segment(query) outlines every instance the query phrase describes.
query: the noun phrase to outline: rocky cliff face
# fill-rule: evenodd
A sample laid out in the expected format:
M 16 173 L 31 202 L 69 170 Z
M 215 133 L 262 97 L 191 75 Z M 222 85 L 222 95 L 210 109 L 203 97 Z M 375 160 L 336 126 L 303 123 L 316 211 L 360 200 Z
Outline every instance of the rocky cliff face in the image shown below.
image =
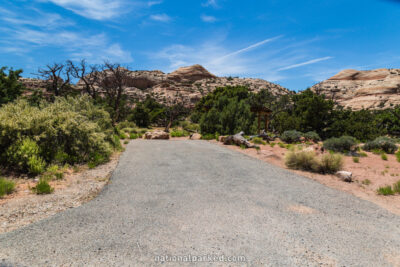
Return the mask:
M 344 70 L 327 80 L 315 85 L 310 89 L 319 94 L 325 94 L 328 98 L 332 99 L 340 105 L 346 107 L 352 108 L 353 110 L 368 109 L 382 109 L 394 106 L 400 104 L 400 69 L 379 69 L 367 71 Z
M 242 78 L 218 77 L 212 74 L 203 67 L 199 65 L 195 65 L 187 67 L 183 67 L 171 73 L 167 74 L 157 70 L 153 71 L 133 71 L 130 73 L 131 79 L 127 82 L 126 93 L 133 98 L 143 100 L 149 94 L 161 103 L 170 104 L 180 102 L 184 103 L 186 107 L 193 107 L 201 97 L 216 89 L 217 87 L 228 86 L 235 86 L 239 85 L 248 86 L 251 91 L 258 91 L 262 89 L 267 89 L 277 95 L 290 93 L 287 89 L 280 86 L 261 79 Z M 78 86 L 82 84 L 78 81 Z

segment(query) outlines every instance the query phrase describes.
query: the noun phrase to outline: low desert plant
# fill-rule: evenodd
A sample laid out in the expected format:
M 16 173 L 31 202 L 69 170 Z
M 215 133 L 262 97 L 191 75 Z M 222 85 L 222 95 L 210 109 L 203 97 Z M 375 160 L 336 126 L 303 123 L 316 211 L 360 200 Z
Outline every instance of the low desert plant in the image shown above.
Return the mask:
M 46 179 L 40 179 L 36 186 L 31 189 L 35 192 L 35 193 L 40 195 L 47 194 L 51 194 L 54 190 L 54 188 L 52 188 Z
M 301 132 L 294 130 L 290 130 L 288 131 L 284 131 L 280 137 L 281 140 L 287 143 L 293 143 L 300 142 L 301 138 L 303 134 Z
M 201 139 L 204 140 L 211 140 L 215 139 L 215 135 L 213 134 L 205 134 L 201 136 Z
M 0 198 L 4 196 L 5 195 L 11 194 L 14 190 L 15 188 L 15 183 L 13 181 L 5 179 L 6 178 L 0 178 Z
M 314 152 L 304 151 L 290 151 L 286 154 L 285 159 L 285 163 L 288 168 L 309 171 L 314 171 L 318 170 L 319 166 L 318 162 L 316 158 L 316 154 Z
M 360 152 L 359 155 L 361 157 L 368 157 L 368 154 L 364 152 Z
M 51 180 L 55 179 L 57 180 L 61 180 L 63 178 L 64 174 L 64 170 L 60 169 L 61 168 L 57 165 L 53 164 L 48 167 L 45 172 L 44 175 L 48 176 L 50 179 Z
M 125 139 L 124 144 L 129 144 L 129 142 L 130 141 L 126 140 Z
M 109 159 L 108 157 L 104 157 L 102 154 L 98 153 L 95 153 L 90 156 L 90 159 L 88 163 L 88 166 L 90 169 L 95 168 L 95 167 L 108 161 Z
M 278 143 L 278 146 L 281 148 L 286 148 L 286 145 L 282 143 Z
M 343 168 L 343 156 L 339 154 L 333 154 L 329 153 L 323 155 L 320 160 L 318 168 L 318 172 L 323 173 L 335 173 Z
M 360 161 L 359 162 L 359 157 L 353 157 L 353 162 L 355 163 L 359 163 Z
M 341 136 L 343 137 L 335 138 L 331 138 L 324 141 L 323 146 L 325 149 L 337 152 L 345 153 L 347 152 L 354 151 L 357 149 L 356 144 L 356 139 L 352 137 L 348 136 Z
M 395 153 L 398 149 L 397 145 L 395 143 L 391 138 L 385 137 L 379 137 L 374 140 L 370 142 L 367 142 L 363 147 L 364 150 L 370 151 L 379 149 L 380 150 L 385 152 L 386 153 L 391 154 Z
M 399 163 L 400 161 L 400 151 L 399 151 L 395 153 L 396 158 Z
M 260 137 L 254 137 L 252 140 L 253 143 L 256 144 L 260 144 L 264 145 L 267 143 Z
M 127 138 L 127 135 L 123 132 L 122 131 L 119 135 L 119 138 L 123 140 Z
M 383 152 L 381 155 L 381 159 L 387 161 L 388 159 L 388 158 L 386 154 L 386 153 Z
M 134 133 L 131 133 L 129 137 L 131 140 L 136 139 L 138 138 L 138 134 Z
M 390 185 L 389 186 L 381 187 L 377 189 L 377 193 L 380 195 L 384 195 L 385 196 L 390 195 L 394 195 L 394 193 L 395 193 Z
M 366 179 L 362 181 L 362 184 L 365 185 L 370 185 L 371 183 L 372 182 L 368 179 Z
M 185 131 L 183 130 L 179 130 L 177 129 L 170 132 L 170 134 L 171 137 L 183 137 L 188 135 L 189 134 Z
M 321 139 L 319 135 L 315 132 L 313 131 L 309 131 L 311 132 L 308 132 L 303 135 L 306 140 L 308 141 L 319 142 Z
M 271 143 L 269 144 L 272 149 L 276 144 L 277 143 L 275 143 Z
M 396 182 L 393 186 L 393 191 L 400 194 L 400 180 Z

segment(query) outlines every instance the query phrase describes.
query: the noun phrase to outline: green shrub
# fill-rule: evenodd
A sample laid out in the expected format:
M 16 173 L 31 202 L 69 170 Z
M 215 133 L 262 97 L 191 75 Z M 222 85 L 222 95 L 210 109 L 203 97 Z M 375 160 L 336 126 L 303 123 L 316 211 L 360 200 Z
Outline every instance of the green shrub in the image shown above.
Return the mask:
M 170 132 L 170 134 L 171 137 L 183 137 L 188 135 L 189 134 L 185 131 L 183 130 L 179 130 L 177 129 Z
M 290 130 L 288 131 L 284 131 L 280 137 L 281 140 L 287 143 L 293 143 L 300 142 L 301 138 L 303 134 L 301 132 L 294 130 Z
M 278 143 L 278 146 L 281 148 L 286 148 L 286 145 L 282 143 Z
M 343 168 L 343 158 L 342 156 L 338 154 L 334 154 L 328 153 L 329 154 L 324 154 L 321 158 L 321 159 L 319 163 L 318 172 L 323 173 L 335 173 Z
M 324 141 L 323 146 L 325 149 L 337 152 L 345 153 L 346 152 L 355 151 L 356 149 L 356 142 L 355 138 L 348 136 L 343 136 L 339 138 L 331 138 Z
M 364 150 L 369 151 L 376 150 L 378 149 L 383 151 L 389 154 L 393 154 L 394 153 L 398 150 L 397 146 L 393 140 L 387 137 L 379 137 L 374 140 L 370 142 L 367 142 L 363 147 Z
M 119 136 L 120 139 L 123 140 L 127 138 L 126 134 L 122 132 L 121 132 Z
M 309 171 L 315 171 L 319 169 L 319 165 L 314 152 L 302 151 L 290 151 L 286 154 L 285 159 L 285 163 L 288 168 L 293 169 Z
M 205 134 L 201 136 L 201 139 L 204 140 L 211 140 L 215 139 L 215 135 L 213 134 Z
M 46 179 L 40 179 L 36 186 L 31 189 L 37 194 L 40 195 L 47 194 L 51 194 L 54 190 L 54 188 L 52 188 Z
M 90 159 L 88 163 L 88 167 L 92 169 L 93 168 L 106 162 L 109 160 L 109 157 L 106 157 L 100 153 L 96 153 L 95 151 L 90 157 Z
M 400 194 L 400 180 L 396 182 L 393 186 L 393 191 Z
M 263 140 L 261 137 L 254 137 L 252 140 L 253 143 L 255 144 L 259 144 L 266 145 L 266 142 L 264 141 Z
M 129 144 L 129 142 L 130 141 L 126 140 L 125 139 L 124 144 Z
M 137 139 L 138 138 L 138 134 L 134 133 L 131 133 L 129 137 L 131 139 Z
M 395 153 L 396 158 L 399 163 L 400 161 L 400 151 L 399 151 Z
M 0 178 L 0 198 L 4 196 L 5 195 L 11 194 L 14 191 L 15 187 L 15 183 L 13 181 L 2 178 Z
M 379 195 L 383 195 L 385 196 L 390 195 L 394 195 L 394 192 L 391 186 L 384 186 L 386 187 L 382 187 L 378 188 L 377 192 Z
M 59 97 L 52 103 L 43 102 L 36 106 L 32 106 L 25 100 L 21 99 L 5 105 L 0 108 L 0 151 L 1 163 L 7 167 L 21 166 L 23 172 L 29 172 L 33 174 L 41 172 L 45 165 L 55 162 L 72 164 L 88 162 L 92 153 L 98 153 L 107 158 L 112 153 L 113 143 L 113 130 L 109 113 L 94 104 L 90 97 L 85 96 L 75 98 L 69 97 Z M 31 155 L 30 160 L 21 161 L 19 154 Z M 6 155 L 10 154 L 11 158 Z
M 48 166 L 44 174 L 45 177 L 46 175 L 49 179 L 50 180 L 56 179 L 57 180 L 61 180 L 63 178 L 64 174 L 63 170 L 60 170 L 59 166 L 54 164 L 49 166 Z
M 269 144 L 271 147 L 272 148 L 277 144 L 275 143 L 271 143 Z
M 40 156 L 40 149 L 36 142 L 28 138 L 26 138 L 21 141 L 18 141 L 10 146 L 8 148 L 6 152 L 6 160 L 9 166 L 14 169 L 21 172 L 25 172 L 34 175 L 41 174 L 44 170 L 46 165 L 44 161 Z
M 368 154 L 364 152 L 360 152 L 359 155 L 361 157 L 368 157 Z
M 313 131 L 309 131 L 311 132 L 308 132 L 303 135 L 306 140 L 309 141 L 317 142 L 321 141 L 321 139 L 319 135 L 315 132 Z
M 387 161 L 388 159 L 387 155 L 384 153 L 381 154 L 381 159 Z
M 353 162 L 355 163 L 359 163 L 359 157 L 353 157 Z

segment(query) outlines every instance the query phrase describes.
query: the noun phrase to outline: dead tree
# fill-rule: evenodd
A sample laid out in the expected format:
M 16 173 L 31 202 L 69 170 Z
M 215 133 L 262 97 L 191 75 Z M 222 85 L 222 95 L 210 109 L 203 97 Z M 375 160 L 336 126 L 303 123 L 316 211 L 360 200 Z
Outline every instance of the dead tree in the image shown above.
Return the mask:
M 70 59 L 67 63 L 67 64 L 71 72 L 71 76 L 74 78 L 78 79 L 83 83 L 85 92 L 88 94 L 95 100 L 98 95 L 98 87 L 95 85 L 98 83 L 99 79 L 99 67 L 96 65 L 88 65 L 85 60 L 81 60 L 78 64 L 74 64 Z
M 131 78 L 129 69 L 123 67 L 119 64 L 106 62 L 101 66 L 101 70 L 99 73 L 98 80 L 96 83 L 102 90 L 106 99 L 107 104 L 111 107 L 113 111 L 112 120 L 114 124 L 120 119 L 121 106 L 125 97 L 125 89 Z
M 38 71 L 38 75 L 42 78 L 47 81 L 48 85 L 48 90 L 52 92 L 56 96 L 58 96 L 63 93 L 63 92 L 70 84 L 71 68 L 70 70 L 69 66 L 63 63 L 55 63 L 53 64 L 49 64 L 44 67 L 45 68 L 40 68 Z
M 240 146 L 242 145 L 246 147 L 247 148 L 252 148 L 256 147 L 256 146 L 252 144 L 245 138 L 243 137 L 244 133 L 243 131 L 234 135 L 229 136 L 225 138 L 224 143 L 226 145 L 230 145 L 234 144 Z

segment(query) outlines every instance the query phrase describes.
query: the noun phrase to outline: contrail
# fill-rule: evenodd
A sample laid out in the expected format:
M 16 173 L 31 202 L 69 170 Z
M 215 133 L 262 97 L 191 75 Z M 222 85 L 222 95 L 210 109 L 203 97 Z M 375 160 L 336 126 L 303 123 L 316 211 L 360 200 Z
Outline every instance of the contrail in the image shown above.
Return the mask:
M 216 59 L 213 61 L 218 61 L 225 58 L 240 54 L 241 53 L 246 52 L 250 50 L 265 44 L 276 40 L 282 37 L 284 35 L 280 35 L 282 36 L 279 36 L 267 39 L 249 46 L 247 47 L 236 51 L 223 56 Z
M 307 65 L 316 63 L 322 61 L 328 60 L 332 58 L 333 57 L 327 56 L 329 57 L 326 57 L 315 59 L 308 61 L 297 64 L 292 65 L 288 66 L 278 69 L 278 71 L 288 70 L 291 69 Z

